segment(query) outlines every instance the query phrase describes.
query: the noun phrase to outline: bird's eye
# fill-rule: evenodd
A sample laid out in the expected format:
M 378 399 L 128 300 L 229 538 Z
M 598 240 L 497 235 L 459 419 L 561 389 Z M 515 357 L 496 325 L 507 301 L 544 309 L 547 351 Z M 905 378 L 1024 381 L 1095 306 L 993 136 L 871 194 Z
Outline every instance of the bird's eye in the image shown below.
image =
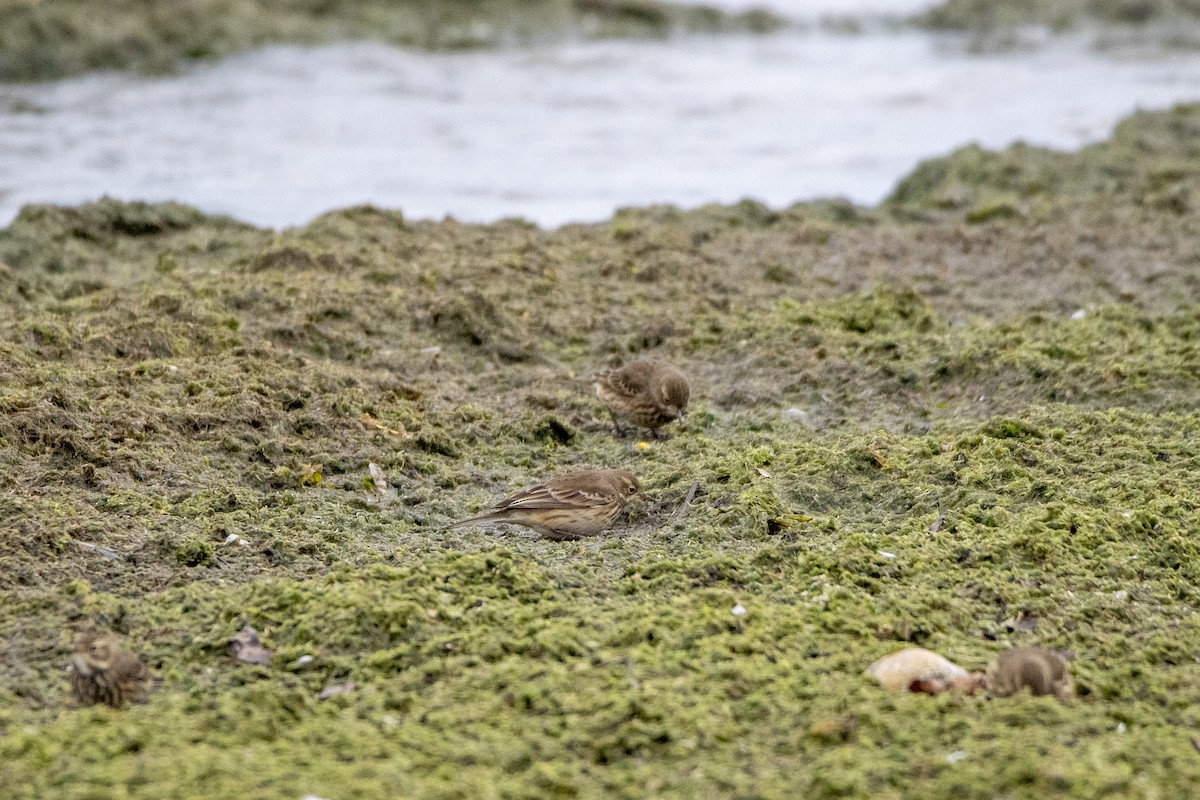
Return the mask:
M 632 486 L 631 485 L 628 489 L 629 493 L 633 494 L 637 491 L 636 487 Z

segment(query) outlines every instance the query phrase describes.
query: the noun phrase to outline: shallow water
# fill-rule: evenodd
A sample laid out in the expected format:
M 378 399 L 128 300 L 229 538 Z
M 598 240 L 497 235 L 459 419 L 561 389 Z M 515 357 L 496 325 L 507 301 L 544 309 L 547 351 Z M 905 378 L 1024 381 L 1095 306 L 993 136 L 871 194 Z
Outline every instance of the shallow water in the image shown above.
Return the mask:
M 534 49 L 451 54 L 409 52 L 375 44 L 270 48 L 157 80 L 111 73 L 47 85 L 0 87 L 0 224 L 6 224 L 26 202 L 76 203 L 106 194 L 126 199 L 175 199 L 266 226 L 292 226 L 332 208 L 362 203 L 401 208 L 408 216 L 481 220 L 520 215 L 544 225 L 605 218 L 620 206 L 671 203 L 686 206 L 751 196 L 777 206 L 816 196 L 841 196 L 873 204 L 918 162 L 972 140 L 999 147 L 1017 139 L 1069 149 L 1105 137 L 1117 119 L 1138 107 L 1161 107 L 1200 95 L 1200 56 L 1176 55 L 1138 61 L 1107 58 L 1065 39 L 1025 52 L 972 56 L 956 40 L 874 26 L 855 36 L 809 26 L 766 37 L 685 37 L 668 41 L 575 43 Z

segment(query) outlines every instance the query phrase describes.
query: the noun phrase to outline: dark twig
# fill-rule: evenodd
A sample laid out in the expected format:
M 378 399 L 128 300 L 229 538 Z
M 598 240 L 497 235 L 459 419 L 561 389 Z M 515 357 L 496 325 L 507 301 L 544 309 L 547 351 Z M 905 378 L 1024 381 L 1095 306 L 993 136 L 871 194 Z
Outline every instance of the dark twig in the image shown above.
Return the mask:
M 74 543 L 83 549 L 96 553 L 108 559 L 119 561 L 123 561 L 123 556 L 112 550 L 92 543 L 74 540 Z
M 698 481 L 692 482 L 692 484 L 683 502 L 672 518 L 674 520 L 681 520 L 686 515 L 699 487 Z

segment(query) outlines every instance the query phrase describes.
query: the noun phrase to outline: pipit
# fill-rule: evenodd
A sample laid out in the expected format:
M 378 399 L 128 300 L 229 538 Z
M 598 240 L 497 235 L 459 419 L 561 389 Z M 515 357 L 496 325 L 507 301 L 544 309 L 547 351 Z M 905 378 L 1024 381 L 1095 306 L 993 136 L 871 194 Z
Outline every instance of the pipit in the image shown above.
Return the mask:
M 689 383 L 681 371 L 667 363 L 654 359 L 640 359 L 606 373 L 598 378 L 594 385 L 598 396 L 608 409 L 620 434 L 622 421 L 628 421 L 639 427 L 648 428 L 655 437 L 659 436 L 658 428 L 685 415 L 690 395 Z
M 1054 696 L 1065 702 L 1074 697 L 1074 686 L 1068 671 L 1066 660 L 1056 652 L 1041 648 L 1026 647 L 1010 649 L 1001 653 L 986 667 L 985 687 L 991 697 L 1010 697 L 1027 687 L 1034 696 Z
M 632 499 L 645 496 L 635 475 L 624 469 L 603 469 L 577 472 L 559 476 L 510 496 L 498 503 L 494 512 L 453 523 L 445 529 L 494 522 L 513 524 L 530 528 L 549 539 L 568 540 L 597 535 L 609 527 Z
M 73 647 L 71 683 L 73 695 L 83 705 L 103 703 L 118 709 L 130 702 L 145 703 L 156 682 L 153 674 L 137 656 L 120 648 L 116 639 L 109 633 L 89 632 L 79 636 Z

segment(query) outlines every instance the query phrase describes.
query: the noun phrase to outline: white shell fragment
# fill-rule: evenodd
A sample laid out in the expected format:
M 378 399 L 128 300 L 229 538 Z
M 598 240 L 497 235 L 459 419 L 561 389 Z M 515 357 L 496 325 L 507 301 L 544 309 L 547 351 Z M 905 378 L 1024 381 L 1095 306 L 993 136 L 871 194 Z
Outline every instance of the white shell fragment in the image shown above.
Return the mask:
M 978 683 L 978 677 L 940 655 L 925 649 L 913 647 L 904 649 L 881 658 L 867 668 L 866 673 L 888 688 L 904 691 L 921 691 L 932 694 L 949 689 L 973 690 Z

